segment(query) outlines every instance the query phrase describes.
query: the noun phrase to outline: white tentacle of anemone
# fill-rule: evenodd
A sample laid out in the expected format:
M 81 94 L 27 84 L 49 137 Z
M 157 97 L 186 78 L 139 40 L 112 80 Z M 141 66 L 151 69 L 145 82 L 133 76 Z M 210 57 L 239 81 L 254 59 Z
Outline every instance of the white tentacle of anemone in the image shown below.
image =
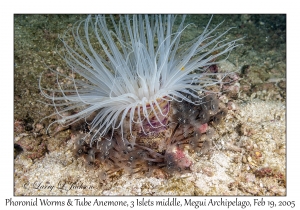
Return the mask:
M 189 99 L 186 95 L 198 97 L 197 92 L 204 91 L 206 87 L 222 82 L 214 77 L 214 73 L 207 73 L 207 67 L 216 63 L 216 58 L 222 55 L 228 55 L 233 48 L 237 47 L 236 40 L 230 41 L 225 40 L 224 36 L 230 29 L 220 34 L 214 33 L 221 23 L 209 30 L 210 20 L 200 35 L 191 41 L 183 43 L 179 40 L 189 25 L 184 25 L 185 16 L 183 15 L 179 24 L 175 25 L 176 16 L 170 15 L 131 15 L 119 16 L 119 23 L 115 17 L 107 17 L 100 15 L 95 17 L 89 16 L 83 21 L 77 22 L 72 29 L 72 35 L 75 42 L 72 46 L 67 39 L 67 31 L 61 39 L 65 49 L 64 58 L 72 72 L 80 75 L 78 80 L 55 71 L 57 77 L 58 89 L 52 90 L 50 95 L 48 90 L 41 87 L 41 76 L 39 85 L 42 95 L 51 100 L 56 110 L 55 115 L 61 116 L 56 122 L 68 125 L 87 117 L 96 112 L 98 113 L 92 121 L 90 131 L 103 137 L 109 131 L 113 132 L 117 128 L 123 132 L 125 117 L 129 118 L 131 132 L 133 122 L 142 125 L 142 121 L 146 120 L 151 124 L 149 117 L 151 111 L 157 118 L 157 114 L 164 115 L 159 104 L 161 100 L 184 100 L 191 103 L 198 103 Z M 59 81 L 59 77 L 72 81 L 67 89 L 63 88 Z M 68 115 L 64 113 L 75 110 L 74 114 Z M 113 26 L 109 29 L 108 22 Z M 98 49 L 102 50 L 101 56 Z

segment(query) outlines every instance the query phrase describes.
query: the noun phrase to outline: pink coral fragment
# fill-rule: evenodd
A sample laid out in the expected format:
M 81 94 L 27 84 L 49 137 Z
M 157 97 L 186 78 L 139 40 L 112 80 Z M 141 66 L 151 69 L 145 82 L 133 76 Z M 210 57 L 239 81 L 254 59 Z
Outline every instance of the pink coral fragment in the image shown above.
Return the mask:
M 200 127 L 199 125 L 199 130 L 201 134 L 206 133 L 208 126 L 208 125 L 206 122 L 204 125 L 203 123 Z
M 174 152 L 174 154 L 175 160 L 179 167 L 183 169 L 186 168 L 190 167 L 192 163 L 190 159 L 188 158 L 184 152 L 184 151 L 177 147 L 173 150 Z

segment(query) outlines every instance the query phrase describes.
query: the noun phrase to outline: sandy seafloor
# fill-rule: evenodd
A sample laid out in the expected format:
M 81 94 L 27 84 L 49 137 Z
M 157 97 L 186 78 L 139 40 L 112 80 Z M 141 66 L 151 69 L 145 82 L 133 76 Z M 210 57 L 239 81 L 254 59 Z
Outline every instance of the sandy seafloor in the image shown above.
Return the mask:
M 244 44 L 233 51 L 227 61 L 218 67 L 239 72 L 238 92 L 234 94 L 225 94 L 225 99 L 233 102 L 234 109 L 229 111 L 224 121 L 216 130 L 210 155 L 199 157 L 195 154 L 191 154 L 193 161 L 191 172 L 169 176 L 160 173 L 148 178 L 139 173 L 131 175 L 118 173 L 103 182 L 99 177 L 99 171 L 86 167 L 82 158 L 76 159 L 72 153 L 74 143 L 71 137 L 73 132 L 69 129 L 61 131 L 53 136 L 46 135 L 46 129 L 50 121 L 45 119 L 40 124 L 40 120 L 53 112 L 53 108 L 38 102 L 43 100 L 38 87 L 39 75 L 49 67 L 60 70 L 67 71 L 67 67 L 62 58 L 58 55 L 61 45 L 58 36 L 71 27 L 76 20 L 83 19 L 85 15 L 15 15 L 14 26 L 14 131 L 12 137 L 15 143 L 14 156 L 14 191 L 15 196 L 26 195 L 273 195 L 282 196 L 286 195 L 286 56 L 286 15 L 215 15 L 212 22 L 213 26 L 225 19 L 220 28 L 224 30 L 230 27 L 236 27 L 227 35 L 229 39 L 244 37 L 239 43 Z M 196 26 L 187 35 L 201 31 L 209 19 L 210 15 L 192 15 L 187 18 L 186 23 L 193 22 Z M 87 186 L 85 190 L 73 186 L 75 186 Z M 58 187 L 65 183 L 64 187 Z

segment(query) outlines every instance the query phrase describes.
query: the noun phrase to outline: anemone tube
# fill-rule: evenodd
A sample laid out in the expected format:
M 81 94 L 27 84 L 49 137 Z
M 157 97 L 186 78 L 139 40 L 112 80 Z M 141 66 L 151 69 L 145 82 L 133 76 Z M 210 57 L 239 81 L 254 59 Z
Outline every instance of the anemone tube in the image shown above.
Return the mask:
M 64 54 L 62 55 L 72 72 L 78 74 L 82 79 L 78 79 L 56 72 L 58 89 L 52 90 L 52 94 L 47 94 L 46 89 L 42 88 L 40 82 L 40 88 L 42 95 L 51 100 L 54 107 L 59 118 L 56 122 L 68 125 L 92 115 L 95 111 L 97 114 L 91 122 L 90 131 L 94 135 L 93 142 L 96 136 L 104 137 L 111 130 L 111 137 L 116 129 L 120 129 L 124 134 L 124 120 L 129 117 L 129 130 L 132 135 L 133 124 L 138 124 L 145 133 L 145 122 L 153 128 L 163 127 L 167 125 L 162 122 L 167 113 L 163 112 L 162 101 L 184 101 L 195 104 L 202 102 L 198 92 L 205 92 L 207 87 L 223 82 L 215 77 L 215 73 L 207 73 L 207 67 L 217 63 L 216 58 L 225 54 L 229 54 L 231 50 L 238 46 L 237 40 L 229 41 L 223 40 L 224 36 L 230 29 L 220 34 L 213 34 L 221 23 L 209 31 L 210 20 L 202 33 L 193 40 L 185 43 L 180 42 L 180 38 L 191 24 L 184 25 L 185 15 L 181 19 L 179 25 L 174 25 L 178 17 L 171 15 L 132 15 L 119 16 L 119 23 L 114 16 L 107 17 L 102 15 L 93 17 L 89 15 L 85 20 L 76 22 L 71 31 L 75 44 L 71 47 L 68 40 L 68 31 L 60 38 L 65 48 Z M 70 80 L 72 85 L 65 89 L 59 84 L 59 77 Z M 104 52 L 105 58 L 96 52 L 99 48 Z M 200 100 L 192 101 L 187 97 L 189 95 Z M 64 113 L 75 110 L 74 114 L 69 115 Z M 113 26 L 111 31 L 108 22 Z

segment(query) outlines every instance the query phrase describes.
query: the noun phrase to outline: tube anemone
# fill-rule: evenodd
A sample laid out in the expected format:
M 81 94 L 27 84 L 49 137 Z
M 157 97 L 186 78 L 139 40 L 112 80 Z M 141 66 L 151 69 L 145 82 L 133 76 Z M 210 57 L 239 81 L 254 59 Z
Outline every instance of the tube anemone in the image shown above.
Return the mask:
M 207 71 L 208 67 L 219 62 L 215 59 L 221 56 L 227 58 L 231 50 L 238 46 L 236 40 L 228 41 L 223 37 L 230 29 L 220 34 L 214 33 L 220 24 L 209 30 L 211 18 L 201 34 L 191 41 L 182 43 L 181 37 L 188 29 L 188 25 L 184 24 L 185 15 L 176 25 L 178 17 L 171 15 L 127 15 L 118 17 L 98 15 L 94 17 L 88 16 L 85 20 L 77 22 L 73 27 L 71 31 L 74 43 L 70 43 L 68 30 L 61 38 L 65 50 L 63 56 L 72 73 L 76 74 L 76 78 L 54 71 L 57 76 L 57 82 L 58 88 L 49 94 L 50 90 L 42 88 L 40 79 L 39 86 L 43 96 L 51 100 L 54 107 L 59 118 L 56 122 L 67 125 L 96 114 L 90 124 L 90 132 L 93 136 L 92 141 L 97 137 L 102 137 L 117 130 L 123 135 L 125 129 L 132 133 L 133 127 L 139 126 L 146 135 L 148 131 L 145 127 L 157 128 L 166 126 L 164 118 L 168 117 L 170 101 L 174 100 L 197 104 L 201 103 L 199 92 L 205 92 L 207 87 L 223 82 L 219 79 L 216 79 L 215 74 Z M 70 81 L 67 87 L 61 85 L 59 78 Z M 190 100 L 189 95 L 200 100 Z M 71 110 L 73 114 L 65 114 Z

